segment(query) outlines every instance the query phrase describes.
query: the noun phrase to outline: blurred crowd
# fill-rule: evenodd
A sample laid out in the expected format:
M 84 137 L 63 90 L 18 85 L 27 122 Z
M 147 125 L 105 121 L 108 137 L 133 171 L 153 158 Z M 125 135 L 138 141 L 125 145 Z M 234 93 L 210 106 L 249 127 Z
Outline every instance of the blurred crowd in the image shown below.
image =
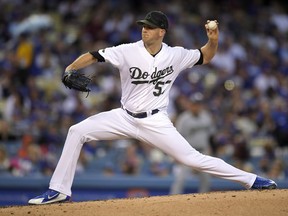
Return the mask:
M 288 175 L 288 4 L 262 0 L 241 1 L 233 0 L 225 1 L 193 0 L 189 1 L 179 0 L 140 1 L 126 0 L 121 1 L 109 0 L 1 0 L 0 5 L 0 137 L 0 175 L 24 176 L 29 175 L 51 175 L 59 158 L 69 127 L 91 115 L 120 106 L 121 91 L 118 71 L 106 62 L 82 70 L 93 78 L 92 91 L 89 96 L 65 88 L 60 79 L 66 67 L 82 53 L 106 47 L 139 40 L 141 28 L 135 24 L 136 20 L 143 18 L 149 10 L 161 10 L 168 15 L 170 25 L 165 42 L 171 46 L 183 46 L 189 49 L 199 48 L 206 42 L 207 38 L 204 26 L 206 20 L 217 19 L 219 23 L 220 37 L 218 52 L 210 64 L 203 66 L 196 66 L 181 73 L 171 90 L 169 114 L 174 122 L 184 110 L 181 102 L 195 92 L 201 92 L 204 96 L 204 107 L 211 113 L 216 131 L 210 136 L 211 154 L 224 159 L 242 169 L 255 172 L 273 179 L 285 179 Z M 172 159 L 160 152 L 136 140 L 120 140 L 85 143 L 79 159 L 77 172 L 91 172 L 97 175 L 112 175 L 117 174 L 166 176 L 171 174 Z

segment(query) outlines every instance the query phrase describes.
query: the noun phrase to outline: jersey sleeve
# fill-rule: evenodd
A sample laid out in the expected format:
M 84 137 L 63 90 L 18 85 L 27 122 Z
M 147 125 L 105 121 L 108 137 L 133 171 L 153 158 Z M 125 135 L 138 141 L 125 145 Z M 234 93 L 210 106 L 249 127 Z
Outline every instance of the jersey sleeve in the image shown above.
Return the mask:
M 102 55 L 99 54 L 99 51 L 90 51 L 89 53 L 96 59 L 97 59 L 98 62 L 105 62 L 105 60 Z
M 203 62 L 203 57 L 201 51 L 198 49 L 187 49 L 180 47 L 179 46 L 178 50 L 180 53 L 180 57 L 179 61 L 182 68 L 183 69 L 190 68 L 197 64 L 202 64 Z
M 119 67 L 123 61 L 123 49 L 122 45 L 118 45 L 120 46 L 116 46 L 105 48 L 106 49 L 101 49 L 97 52 L 105 59 L 105 62 L 109 62 L 110 63 L 116 67 Z
M 203 59 L 204 61 L 203 56 L 203 54 L 201 50 L 202 49 L 198 49 L 200 53 L 200 57 L 198 61 L 197 61 L 195 65 L 202 65 L 203 63 Z

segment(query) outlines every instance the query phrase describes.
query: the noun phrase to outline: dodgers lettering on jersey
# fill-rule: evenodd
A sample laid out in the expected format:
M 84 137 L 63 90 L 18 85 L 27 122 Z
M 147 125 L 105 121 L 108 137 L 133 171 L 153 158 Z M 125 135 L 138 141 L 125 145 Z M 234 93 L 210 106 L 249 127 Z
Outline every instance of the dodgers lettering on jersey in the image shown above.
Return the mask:
M 133 112 L 144 112 L 155 109 L 166 109 L 169 102 L 169 92 L 173 83 L 181 71 L 187 68 L 191 68 L 196 64 L 200 57 L 200 50 L 189 50 L 182 47 L 171 47 L 164 43 L 162 43 L 162 50 L 154 57 L 147 51 L 142 40 L 134 43 L 124 44 L 99 50 L 99 54 L 102 55 L 105 60 L 119 69 L 120 75 L 122 92 L 121 103 L 125 108 Z

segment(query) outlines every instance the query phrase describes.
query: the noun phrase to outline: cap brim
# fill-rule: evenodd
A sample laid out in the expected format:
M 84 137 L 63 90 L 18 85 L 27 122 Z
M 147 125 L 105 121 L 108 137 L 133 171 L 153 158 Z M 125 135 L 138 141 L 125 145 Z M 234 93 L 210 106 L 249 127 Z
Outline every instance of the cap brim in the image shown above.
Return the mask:
M 146 25 L 150 26 L 154 28 L 159 28 L 159 27 L 152 23 L 146 20 L 140 20 L 135 22 L 139 25 L 143 25 L 141 26 Z

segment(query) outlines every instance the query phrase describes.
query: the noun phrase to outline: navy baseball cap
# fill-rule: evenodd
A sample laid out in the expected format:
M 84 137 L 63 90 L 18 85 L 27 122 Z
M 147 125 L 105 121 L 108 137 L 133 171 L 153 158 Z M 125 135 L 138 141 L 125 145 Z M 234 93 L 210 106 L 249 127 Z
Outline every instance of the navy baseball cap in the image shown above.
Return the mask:
M 140 25 L 145 25 L 145 24 L 154 28 L 159 28 L 163 29 L 168 30 L 168 19 L 166 15 L 163 12 L 159 11 L 150 11 L 143 20 L 138 20 L 136 23 Z

